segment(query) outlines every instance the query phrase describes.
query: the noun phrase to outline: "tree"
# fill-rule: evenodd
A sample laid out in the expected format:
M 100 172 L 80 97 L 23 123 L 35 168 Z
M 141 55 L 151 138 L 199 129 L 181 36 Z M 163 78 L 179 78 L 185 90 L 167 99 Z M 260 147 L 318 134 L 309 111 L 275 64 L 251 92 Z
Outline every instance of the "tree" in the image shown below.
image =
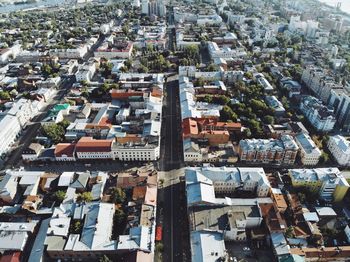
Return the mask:
M 112 262 L 112 260 L 106 255 L 105 255 L 99 259 L 99 262 Z
M 115 221 L 116 225 L 120 225 L 121 224 L 125 221 L 126 217 L 126 215 L 122 209 L 116 209 L 114 217 L 114 223 Z
M 285 234 L 285 235 L 287 238 L 291 238 L 294 237 L 294 230 L 292 226 L 289 226 L 286 231 Z
M 81 221 L 78 220 L 74 222 L 72 230 L 74 234 L 78 234 L 80 233 L 82 229 L 82 225 Z
M 113 89 L 119 89 L 119 85 L 115 83 L 114 83 L 110 85 L 110 88 Z
M 46 77 L 50 76 L 53 72 L 52 67 L 48 64 L 44 64 L 41 69 L 44 76 Z
M 155 247 L 156 251 L 156 252 L 161 253 L 163 252 L 164 248 L 163 243 L 159 242 L 157 242 Z
M 126 196 L 126 195 L 123 189 L 121 188 L 114 188 L 111 195 L 111 199 L 113 203 L 121 204 L 125 202 Z
M 225 105 L 221 111 L 220 112 L 220 121 L 227 122 L 229 120 L 234 121 L 232 122 L 236 122 L 238 117 L 237 116 L 229 106 Z
M 44 133 L 48 138 L 52 140 L 52 142 L 56 144 L 62 142 L 64 138 L 65 132 L 64 128 L 61 125 L 57 124 L 52 124 L 48 125 L 45 125 L 43 128 Z
M 62 121 L 57 124 L 62 127 L 64 130 L 70 125 L 70 121 L 66 119 L 63 119 Z
M 91 202 L 93 199 L 92 193 L 90 192 L 82 192 L 84 193 L 80 193 L 77 198 L 77 201 L 80 202 Z
M 10 100 L 11 98 L 10 94 L 6 91 L 0 91 L 0 99 L 3 100 Z
M 320 157 L 319 162 L 319 163 L 323 164 L 328 162 L 329 160 L 329 155 L 327 153 L 323 151 Z
M 148 73 L 149 70 L 146 66 L 142 65 L 138 68 L 138 72 L 141 73 Z
M 209 65 L 208 66 L 206 71 L 210 72 L 217 71 L 218 68 L 217 65 L 216 65 L 212 63 Z
M 249 128 L 245 128 L 243 131 L 243 133 L 244 137 L 249 138 L 250 138 L 252 134 L 251 135 L 251 130 Z
M 56 191 L 53 196 L 54 196 L 55 200 L 59 202 L 61 202 L 65 199 L 66 195 L 66 192 L 65 192 L 61 190 L 57 191 Z
M 273 116 L 269 115 L 266 115 L 264 118 L 264 122 L 268 124 L 274 124 L 274 120 L 275 120 Z

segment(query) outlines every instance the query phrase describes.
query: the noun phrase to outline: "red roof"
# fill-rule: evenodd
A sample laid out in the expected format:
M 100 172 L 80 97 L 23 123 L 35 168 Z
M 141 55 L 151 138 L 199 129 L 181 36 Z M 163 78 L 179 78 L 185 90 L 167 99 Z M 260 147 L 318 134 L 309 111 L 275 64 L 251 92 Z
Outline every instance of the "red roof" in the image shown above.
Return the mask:
M 76 146 L 75 144 L 67 143 L 59 143 L 58 145 L 57 143 L 54 153 L 55 157 L 62 157 L 64 155 L 68 157 L 72 157 L 74 156 L 75 146 Z
M 219 122 L 215 120 L 204 118 L 200 118 L 202 119 L 197 119 L 199 125 L 204 126 L 210 127 L 211 126 L 220 128 L 235 129 L 240 130 L 242 126 L 241 123 L 225 122 Z
M 198 131 L 198 126 L 196 121 L 190 118 L 185 118 L 187 119 L 184 119 L 182 124 L 183 130 L 183 135 L 185 136 L 194 135 L 198 135 L 199 129 Z
M 156 241 L 161 241 L 162 239 L 162 227 L 161 226 L 157 226 L 156 229 Z
M 91 137 L 82 137 L 78 142 L 76 145 L 76 152 L 110 152 L 113 141 L 114 140 L 96 140 Z
M 0 262 L 20 262 L 20 260 L 21 252 L 14 252 L 14 253 L 2 256 L 0 260 Z

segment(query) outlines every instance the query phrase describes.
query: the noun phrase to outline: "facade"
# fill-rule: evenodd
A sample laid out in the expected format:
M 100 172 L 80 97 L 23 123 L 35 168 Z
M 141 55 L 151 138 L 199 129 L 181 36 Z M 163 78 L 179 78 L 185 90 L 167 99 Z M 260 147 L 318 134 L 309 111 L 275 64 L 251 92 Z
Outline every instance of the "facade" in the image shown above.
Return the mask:
M 96 69 L 96 64 L 93 62 L 89 63 L 87 63 L 80 66 L 75 76 L 77 82 L 85 81 L 89 82 L 93 77 L 95 73 Z
M 18 137 L 21 131 L 21 127 L 17 117 L 9 115 L 6 115 L 3 117 L 0 116 L 0 157 L 3 158 L 8 151 L 9 151 L 10 147 L 15 141 Z
M 347 133 L 350 129 L 350 98 L 349 93 L 345 88 L 343 89 L 333 89 L 330 96 L 328 100 L 328 104 L 333 107 L 334 107 L 335 111 L 335 115 L 337 119 L 337 123 L 343 131 L 347 131 Z
M 227 167 L 223 168 L 219 167 L 200 167 L 198 168 L 192 167 L 185 170 L 186 181 L 188 182 L 188 193 L 192 192 L 191 186 L 195 190 L 197 183 L 203 183 L 212 187 L 213 192 L 220 194 L 231 194 L 238 190 L 248 191 L 252 192 L 256 192 L 258 197 L 264 197 L 268 195 L 271 187 L 269 182 L 263 169 L 261 168 L 237 168 Z M 188 203 L 190 205 L 194 203 Z
M 160 155 L 160 146 L 158 145 L 139 145 L 141 146 L 135 145 L 119 145 L 115 144 L 112 148 L 113 159 L 118 159 L 122 161 L 155 161 L 159 159 Z
M 345 139 L 345 137 L 339 135 L 335 135 L 330 137 L 327 145 L 329 150 L 332 154 L 337 163 L 342 166 L 350 166 L 350 143 L 349 141 Z
M 65 143 L 60 143 L 56 145 L 54 152 L 55 160 L 58 161 L 74 161 L 76 160 L 75 153 L 75 144 Z
M 313 91 L 315 95 L 319 97 L 322 102 L 325 103 L 327 102 L 331 93 L 331 90 L 334 89 L 341 88 L 341 86 L 337 85 L 332 77 L 328 76 L 324 70 L 318 67 L 310 66 L 304 69 L 302 76 L 302 81 Z
M 35 143 L 31 143 L 27 148 L 22 151 L 22 159 L 26 161 L 32 161 L 37 160 L 39 155 L 40 155 L 41 150 L 44 148 L 41 144 Z
M 248 54 L 243 50 L 235 50 L 228 47 L 225 47 L 221 48 L 214 42 L 208 42 L 208 47 L 209 53 L 212 59 L 219 58 L 235 58 L 239 57 L 241 58 L 246 56 Z
M 292 181 L 292 185 L 295 187 L 304 187 L 308 188 L 311 192 L 318 193 L 321 199 L 328 201 L 332 201 L 337 202 L 342 201 L 348 190 L 350 186 L 339 170 L 338 168 L 318 168 L 314 169 L 293 169 L 289 170 L 289 175 Z
M 288 164 L 294 164 L 297 153 L 299 148 L 293 138 L 289 135 L 282 135 L 280 139 L 247 139 L 239 141 L 239 153 L 241 161 L 258 162 L 265 163 Z
M 75 147 L 75 149 L 76 155 L 78 159 L 113 159 L 114 156 L 112 152 L 112 148 L 113 140 L 98 140 L 94 139 L 91 137 L 82 137 L 77 143 Z
M 298 145 L 300 149 L 301 161 L 303 165 L 317 165 L 321 156 L 321 152 L 319 148 L 316 145 L 308 134 L 304 133 L 299 133 L 301 134 L 296 135 L 295 140 Z
M 336 120 L 332 109 L 330 109 L 323 105 L 321 101 L 314 97 L 310 96 L 306 96 L 302 98 L 300 105 L 300 109 L 311 124 L 317 131 L 323 132 L 327 132 L 332 131 L 336 122 Z

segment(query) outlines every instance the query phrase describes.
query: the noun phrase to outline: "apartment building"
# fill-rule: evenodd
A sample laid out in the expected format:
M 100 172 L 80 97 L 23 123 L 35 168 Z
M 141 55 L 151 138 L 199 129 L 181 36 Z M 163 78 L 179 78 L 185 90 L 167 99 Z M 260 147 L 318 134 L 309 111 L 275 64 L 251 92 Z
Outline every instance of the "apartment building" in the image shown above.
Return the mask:
M 112 148 L 113 140 L 105 140 L 99 139 L 101 140 L 94 139 L 91 137 L 82 137 L 77 143 L 75 147 L 75 151 L 78 159 L 114 159 L 114 156 L 112 152 Z
M 186 181 L 201 181 L 206 184 L 212 186 L 214 192 L 220 194 L 231 194 L 238 190 L 248 191 L 252 192 L 256 192 L 258 197 L 264 197 L 268 195 L 271 187 L 263 168 L 245 168 L 223 167 L 192 167 L 185 170 Z M 192 182 L 187 185 L 191 186 Z
M 321 152 L 309 135 L 305 133 L 298 133 L 300 134 L 296 135 L 295 140 L 298 145 L 300 149 L 300 151 L 301 161 L 303 165 L 317 165 L 321 156 Z
M 10 147 L 15 141 L 18 137 L 21 132 L 21 126 L 17 117 L 9 115 L 4 115 L 6 116 L 0 116 L 0 157 L 3 159 L 6 153 L 9 151 Z
M 337 123 L 342 130 L 345 131 L 349 131 L 350 129 L 350 97 L 349 92 L 344 88 L 340 88 L 342 89 L 332 89 L 331 94 L 328 100 L 328 105 L 334 107 L 335 113 L 335 115 L 337 119 Z
M 300 187 L 308 188 L 312 192 L 319 194 L 320 198 L 326 201 L 332 201 L 337 202 L 342 201 L 348 190 L 350 186 L 339 170 L 338 168 L 318 168 L 314 169 L 293 169 L 289 170 L 289 175 L 292 181 L 292 185 L 297 188 Z
M 327 146 L 329 150 L 332 154 L 337 163 L 342 166 L 350 166 L 350 143 L 345 137 L 338 135 L 330 136 Z
M 265 163 L 288 164 L 294 164 L 299 148 L 293 138 L 289 135 L 282 135 L 280 139 L 247 139 L 239 141 L 239 155 L 241 161 L 258 162 Z
M 322 104 L 322 102 L 318 99 L 314 97 L 310 96 L 304 96 L 301 100 L 300 107 L 299 107 L 301 111 L 308 120 L 313 127 L 318 131 L 323 132 L 327 132 L 332 131 L 336 122 L 335 116 L 333 112 L 333 109 L 331 109 Z
M 323 103 L 327 102 L 329 97 L 331 94 L 331 90 L 334 89 L 342 88 L 343 87 L 337 84 L 336 84 L 335 80 L 330 76 L 322 69 L 318 67 L 310 66 L 305 68 L 302 74 L 302 80 L 314 93 L 314 94 L 318 96 Z

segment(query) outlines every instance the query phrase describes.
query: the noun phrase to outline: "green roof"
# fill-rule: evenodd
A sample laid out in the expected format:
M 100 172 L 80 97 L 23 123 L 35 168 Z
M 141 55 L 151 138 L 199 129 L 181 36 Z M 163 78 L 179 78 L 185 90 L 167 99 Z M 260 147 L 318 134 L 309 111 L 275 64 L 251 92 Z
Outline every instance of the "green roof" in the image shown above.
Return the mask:
M 288 257 L 284 257 L 279 259 L 279 262 L 305 262 L 305 258 L 301 256 L 293 254 L 294 255 L 289 255 Z
M 67 109 L 70 105 L 67 103 L 63 103 L 65 104 L 58 104 L 53 107 L 52 111 L 59 111 Z

